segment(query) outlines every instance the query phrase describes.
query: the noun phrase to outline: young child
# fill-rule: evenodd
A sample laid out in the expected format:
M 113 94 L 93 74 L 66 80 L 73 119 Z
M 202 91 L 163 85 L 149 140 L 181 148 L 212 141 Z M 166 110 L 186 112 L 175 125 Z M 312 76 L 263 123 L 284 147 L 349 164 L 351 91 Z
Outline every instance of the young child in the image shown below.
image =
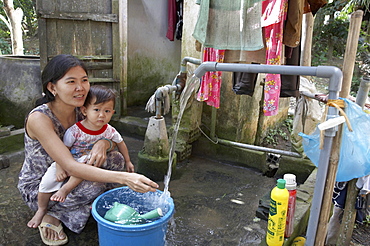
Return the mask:
M 85 102 L 81 109 L 82 114 L 87 118 L 75 124 L 66 131 L 63 141 L 70 150 L 74 158 L 79 162 L 86 163 L 89 157 L 89 152 L 96 141 L 103 139 L 110 141 L 111 147 L 108 151 L 113 147 L 112 141 L 117 144 L 118 149 L 125 159 L 125 167 L 127 172 L 134 172 L 134 165 L 131 163 L 127 147 L 121 136 L 114 127 L 108 124 L 115 111 L 114 109 L 115 103 L 115 94 L 112 90 L 102 86 L 91 86 Z M 61 202 L 65 201 L 66 197 L 82 180 L 82 179 L 71 176 L 67 182 L 62 186 L 63 180 L 69 176 L 55 161 L 48 169 L 41 181 L 38 194 L 38 209 L 33 218 L 28 223 L 28 227 L 35 227 L 40 224 L 44 215 L 46 214 L 49 200 Z

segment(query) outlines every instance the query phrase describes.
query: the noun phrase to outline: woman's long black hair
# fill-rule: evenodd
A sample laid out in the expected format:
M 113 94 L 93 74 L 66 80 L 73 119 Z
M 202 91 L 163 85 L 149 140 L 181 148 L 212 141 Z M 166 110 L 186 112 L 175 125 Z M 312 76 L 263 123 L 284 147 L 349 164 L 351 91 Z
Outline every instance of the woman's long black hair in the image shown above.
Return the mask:
M 47 88 L 48 83 L 50 82 L 54 84 L 64 76 L 71 68 L 79 66 L 83 68 L 87 75 L 87 70 L 83 62 L 77 58 L 71 55 L 62 54 L 54 57 L 49 61 L 42 72 L 41 78 L 42 82 L 44 96 L 36 101 L 36 106 L 56 100 L 54 96 Z

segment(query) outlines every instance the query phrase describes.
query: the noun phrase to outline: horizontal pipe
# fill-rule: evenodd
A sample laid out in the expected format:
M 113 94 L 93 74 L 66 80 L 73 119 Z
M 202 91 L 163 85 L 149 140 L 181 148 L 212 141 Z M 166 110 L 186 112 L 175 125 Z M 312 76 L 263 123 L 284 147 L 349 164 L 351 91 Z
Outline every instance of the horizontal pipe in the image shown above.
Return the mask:
M 200 65 L 202 63 L 200 59 L 198 59 L 190 57 L 184 57 L 181 62 L 181 73 L 187 73 L 187 69 L 186 66 L 188 62 L 189 62 L 196 65 Z
M 249 149 L 258 151 L 271 153 L 278 154 L 286 156 L 296 157 L 298 158 L 302 158 L 302 157 L 299 153 L 286 151 L 264 147 L 252 145 L 241 143 L 231 141 L 222 139 L 217 139 L 218 143 L 221 144 L 229 146 L 245 148 L 245 149 Z
M 211 71 L 239 72 L 258 73 L 280 74 L 289 75 L 295 75 L 314 76 L 324 78 L 329 78 L 329 91 L 328 100 L 334 100 L 338 99 L 339 92 L 341 89 L 343 76 L 342 72 L 339 68 L 332 66 L 320 66 L 316 67 L 302 66 L 272 65 L 250 64 L 220 63 L 214 62 L 203 62 L 194 72 L 194 76 L 201 78 L 206 72 Z M 324 138 L 324 148 L 320 152 L 318 168 L 318 174 L 316 178 L 314 194 L 311 205 L 311 209 L 306 236 L 307 237 L 306 246 L 313 246 L 316 236 L 319 217 L 322 204 L 322 197 L 324 193 L 329 162 L 334 137 L 337 130 L 334 128 L 330 128 L 325 131 Z M 334 107 L 329 107 L 327 117 L 329 119 L 338 115 L 338 110 Z M 247 147 L 243 144 L 236 143 L 232 143 L 228 141 L 220 141 L 234 146 Z
M 280 66 L 274 65 L 252 64 L 221 63 L 213 62 L 203 62 L 194 72 L 195 76 L 200 78 L 208 71 L 213 71 L 236 72 L 261 73 L 281 74 L 294 75 L 299 75 L 316 76 L 317 71 L 318 67 L 299 66 L 279 65 Z M 327 74 L 322 71 L 322 75 L 324 76 Z

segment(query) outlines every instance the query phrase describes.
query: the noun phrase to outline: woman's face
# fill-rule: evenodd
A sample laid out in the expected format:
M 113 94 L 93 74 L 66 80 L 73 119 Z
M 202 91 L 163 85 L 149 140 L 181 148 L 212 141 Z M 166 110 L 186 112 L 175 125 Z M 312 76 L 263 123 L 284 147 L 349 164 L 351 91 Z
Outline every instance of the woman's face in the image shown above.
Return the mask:
M 83 106 L 85 100 L 87 95 L 90 88 L 90 84 L 88 80 L 88 76 L 83 68 L 79 66 L 73 67 L 59 80 L 58 80 L 56 84 L 49 83 L 48 87 L 49 91 L 55 95 L 55 100 L 58 101 L 58 100 L 66 104 L 70 105 L 74 107 L 79 107 Z

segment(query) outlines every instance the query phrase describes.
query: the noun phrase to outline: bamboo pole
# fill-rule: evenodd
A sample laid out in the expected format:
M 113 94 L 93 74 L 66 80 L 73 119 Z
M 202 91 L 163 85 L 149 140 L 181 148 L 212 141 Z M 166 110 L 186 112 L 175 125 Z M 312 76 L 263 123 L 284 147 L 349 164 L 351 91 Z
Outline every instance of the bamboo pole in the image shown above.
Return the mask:
M 356 213 L 355 204 L 358 191 L 356 187 L 356 183 L 357 179 L 353 179 L 347 183 L 347 192 L 344 212 L 343 215 L 342 222 L 339 229 L 339 236 L 337 241 L 337 245 L 340 246 L 345 246 L 350 245 L 350 241 L 351 241 L 356 217 Z
M 323 246 L 325 243 L 327 233 L 329 216 L 330 216 L 332 197 L 336 176 L 337 169 L 339 158 L 340 145 L 342 125 L 338 125 L 338 131 L 333 139 L 331 155 L 330 156 L 326 181 L 322 202 L 318 225 L 318 229 L 315 240 L 315 246 Z
M 315 246 L 324 246 L 327 232 L 329 216 L 330 216 L 332 192 L 333 192 L 336 176 L 339 159 L 341 139 L 342 126 L 340 125 L 337 133 L 333 140 L 333 144 L 328 168 L 328 173 L 322 203 L 318 225 L 319 230 L 316 235 L 315 242 Z M 351 14 L 350 24 L 343 66 L 343 78 L 342 89 L 338 95 L 343 98 L 347 98 L 350 91 L 356 55 L 358 40 L 362 21 L 363 11 L 359 10 Z M 353 224 L 352 229 L 353 231 Z
M 312 46 L 313 28 L 314 20 L 313 16 L 311 12 L 310 12 L 303 15 L 302 39 L 301 50 L 301 58 L 300 62 L 301 66 L 311 66 L 311 54 Z
M 361 27 L 363 15 L 363 10 L 356 10 L 351 16 L 349 31 L 343 65 L 343 83 L 342 89 L 339 96 L 345 98 L 349 96 L 353 74 L 354 67 L 357 50 L 359 35 Z M 342 222 L 339 231 L 339 237 L 337 241 L 337 245 L 341 246 L 349 245 L 351 240 L 354 226 L 355 222 L 356 214 L 355 204 L 358 191 L 355 184 L 357 179 L 352 179 L 347 185 L 347 193 L 345 207 Z
M 350 92 L 352 79 L 357 50 L 359 35 L 361 27 L 363 12 L 362 10 L 358 10 L 351 14 L 349 30 L 344 58 L 343 67 L 343 80 L 342 89 L 338 95 L 343 98 L 347 98 Z

